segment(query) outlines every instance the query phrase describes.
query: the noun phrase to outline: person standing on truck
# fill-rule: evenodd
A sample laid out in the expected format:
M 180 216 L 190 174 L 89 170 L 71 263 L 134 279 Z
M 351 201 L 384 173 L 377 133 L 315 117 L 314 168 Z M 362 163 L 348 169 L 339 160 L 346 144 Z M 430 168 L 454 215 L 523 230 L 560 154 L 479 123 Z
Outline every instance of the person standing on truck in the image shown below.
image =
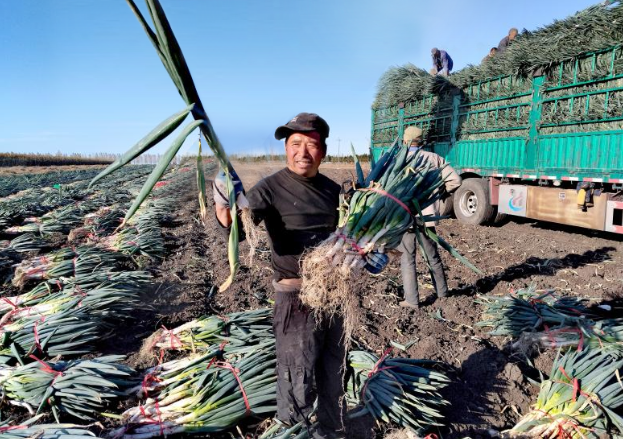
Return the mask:
M 449 54 L 445 51 L 434 47 L 431 51 L 433 66 L 431 70 L 431 74 L 436 75 L 448 76 L 452 70 L 453 66 L 453 61 Z
M 496 55 L 498 50 L 497 47 L 492 47 L 487 55 L 482 59 L 481 63 L 483 63 L 488 60 L 492 59 Z
M 498 55 L 503 53 L 512 43 L 514 41 L 518 34 L 518 30 L 515 28 L 511 28 L 509 31 L 508 35 L 503 38 L 500 42 L 497 48 L 497 53 Z
M 346 355 L 343 337 L 343 321 L 339 316 L 325 317 L 319 320 L 310 309 L 302 305 L 299 298 L 301 284 L 299 260 L 304 252 L 327 238 L 337 227 L 340 186 L 317 171 L 326 154 L 329 126 L 324 119 L 314 113 L 300 113 L 287 123 L 277 128 L 274 135 L 277 140 L 285 139 L 287 167 L 263 179 L 247 192 L 247 196 L 255 225 L 263 221 L 269 237 L 275 296 L 273 327 L 276 341 L 277 373 L 277 419 L 287 426 L 303 421 L 307 422 L 317 395 L 317 428 L 310 431 L 312 439 L 344 438 L 342 419 L 346 408 L 340 401 L 344 393 L 342 381 Z M 232 221 L 227 194 L 225 173 L 221 170 L 215 179 L 213 188 L 217 219 L 222 226 L 229 227 Z M 386 263 L 386 258 L 375 259 L 375 255 L 371 255 L 367 267 L 369 271 L 381 270 Z M 235 172 L 230 172 L 237 195 L 243 191 L 242 184 Z
M 428 163 L 433 167 L 441 170 L 444 181 L 442 188 L 442 198 L 447 197 L 461 185 L 461 178 L 456 172 L 442 157 L 435 153 L 423 150 L 424 145 L 422 129 L 414 126 L 410 126 L 405 129 L 403 137 L 403 145 L 408 148 L 410 154 L 417 153 L 421 154 Z M 399 303 L 403 308 L 419 309 L 419 295 L 416 274 L 416 248 L 418 241 L 414 231 L 408 231 L 404 236 L 398 248 L 401 253 L 401 273 L 403 282 L 404 300 Z M 437 297 L 447 297 L 448 291 L 445 273 L 436 242 L 421 232 L 420 237 L 425 260 L 429 263 L 433 285 Z M 423 215 L 439 216 L 439 200 L 422 211 Z M 438 225 L 438 221 L 427 221 L 424 226 L 436 234 L 435 226 Z

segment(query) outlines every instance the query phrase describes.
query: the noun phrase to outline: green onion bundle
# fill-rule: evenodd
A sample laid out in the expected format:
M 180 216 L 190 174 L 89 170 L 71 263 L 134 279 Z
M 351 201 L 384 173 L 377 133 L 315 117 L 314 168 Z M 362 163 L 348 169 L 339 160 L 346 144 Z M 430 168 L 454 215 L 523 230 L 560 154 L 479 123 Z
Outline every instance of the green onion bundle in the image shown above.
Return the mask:
M 141 254 L 153 259 L 162 258 L 165 252 L 164 245 L 164 240 L 159 226 L 152 224 L 150 227 L 140 228 L 133 226 L 126 227 L 114 234 L 97 241 L 98 245 L 106 249 L 128 255 L 134 255 Z
M 33 319 L 44 319 L 49 315 L 62 313 L 73 308 L 84 308 L 94 317 L 109 316 L 117 319 L 129 314 L 139 304 L 137 288 L 121 287 L 113 284 L 92 289 L 86 291 L 77 285 L 68 287 L 56 293 L 49 294 L 35 304 L 21 308 L 16 306 L 9 312 L 5 313 L 0 322 L 2 330 L 13 330 L 22 326 L 24 322 Z
M 140 439 L 179 433 L 214 433 L 233 427 L 246 417 L 276 412 L 276 387 L 274 339 L 267 339 L 263 345 L 257 346 L 252 350 L 240 353 L 235 350 L 228 352 L 216 348 L 199 356 L 163 364 L 148 372 L 143 381 L 140 393 L 146 399 L 144 404 L 130 409 L 123 414 L 124 426 L 111 433 L 111 437 Z
M 439 189 L 444 183 L 441 169 L 435 168 L 420 153 L 408 154 L 408 148 L 396 144 L 377 161 L 365 181 L 360 175 L 357 188 L 348 202 L 344 201 L 340 207 L 340 217 L 337 230 L 327 239 L 303 258 L 301 274 L 303 280 L 301 300 L 311 308 L 331 314 L 341 312 L 344 316 L 347 340 L 356 324 L 358 299 L 354 291 L 355 273 L 366 264 L 366 254 L 375 251 L 383 252 L 398 247 L 405 232 L 414 225 L 413 216 L 421 214 L 422 210 L 439 199 Z M 463 258 L 444 241 L 424 228 L 416 227 L 416 237 L 421 233 L 426 233 L 458 257 Z M 422 222 L 433 220 L 437 217 L 423 216 Z
M 0 331 L 0 362 L 5 364 L 20 360 L 32 353 L 45 357 L 66 356 L 76 356 L 91 352 L 93 344 L 100 340 L 102 336 L 98 323 L 84 309 L 74 308 L 62 313 L 49 315 L 43 318 L 35 316 L 22 319 L 16 324 L 4 326 Z
M 111 233 L 118 227 L 119 227 L 123 219 L 124 213 L 124 208 L 123 210 L 119 204 L 114 206 L 109 206 L 99 209 L 97 212 L 86 215 L 84 219 L 84 226 L 92 233 L 96 235 L 103 235 Z
M 97 288 L 103 288 L 115 285 L 119 288 L 127 288 L 137 290 L 148 285 L 151 280 L 149 272 L 137 271 L 109 272 L 105 270 L 93 273 L 84 275 L 79 278 L 79 284 L 76 278 L 51 279 L 40 283 L 28 292 L 16 296 L 0 298 L 0 315 L 21 307 L 29 307 L 37 304 L 52 294 L 60 291 L 66 288 L 73 288 L 72 294 L 76 293 L 81 294 L 86 291 Z
M 49 236 L 41 237 L 32 233 L 25 233 L 11 240 L 7 248 L 16 252 L 22 253 L 37 252 L 51 248 L 55 245 L 49 238 Z
M 554 363 L 549 377 L 541 382 L 538 398 L 531 411 L 521 418 L 517 424 L 510 431 L 506 432 L 507 437 L 540 437 L 545 438 L 556 437 L 576 439 L 612 437 L 616 434 L 623 434 L 623 418 L 617 414 L 623 404 L 623 386 L 620 381 L 623 370 L 623 359 L 617 359 L 606 353 L 596 350 L 586 350 L 582 352 L 569 351 L 563 355 L 559 354 Z
M 16 267 L 14 277 L 12 282 L 15 286 L 22 287 L 29 281 L 50 279 L 64 277 L 72 277 L 76 278 L 78 282 L 82 276 L 92 274 L 95 270 L 109 272 L 114 269 L 120 258 L 117 253 L 109 252 L 97 248 L 84 246 L 75 249 L 71 248 L 64 248 L 45 256 L 40 256 L 28 261 L 24 261 Z
M 131 272 L 110 281 L 106 281 L 93 289 L 86 290 L 77 285 L 69 285 L 61 291 L 49 294 L 41 299 L 33 297 L 34 304 L 21 307 L 13 304 L 14 308 L 4 314 L 0 322 L 0 363 L 12 362 L 15 358 L 19 361 L 33 353 L 43 357 L 53 357 L 57 355 L 74 356 L 90 352 L 94 344 L 105 336 L 104 332 L 113 329 L 121 319 L 129 318 L 139 302 L 138 294 L 149 278 L 142 272 L 135 273 Z
M 421 433 L 432 426 L 441 426 L 443 417 L 439 409 L 449 403 L 437 392 L 451 381 L 443 374 L 430 370 L 427 366 L 437 363 L 433 361 L 404 358 L 391 358 L 386 354 L 380 359 L 373 354 L 361 351 L 350 351 L 349 356 L 349 363 L 355 372 L 348 383 L 348 402 L 362 404 L 361 409 L 349 416 L 355 418 L 369 413 L 379 422 L 394 423 Z
M 224 342 L 229 347 L 248 347 L 256 345 L 273 336 L 272 329 L 272 309 L 259 309 L 255 310 L 232 313 L 222 317 L 213 315 L 194 320 L 171 330 L 162 329 L 151 337 L 155 340 L 152 346 L 162 349 L 202 351 Z
M 579 327 L 587 321 L 587 310 L 580 299 L 568 297 L 555 297 L 551 291 L 539 295 L 531 289 L 517 291 L 514 295 L 501 297 L 497 296 L 483 296 L 476 301 L 484 305 L 483 320 L 477 324 L 482 327 L 490 327 L 494 329 L 489 334 L 496 335 L 517 337 L 526 332 L 540 331 L 546 328 Z
M 524 342 L 537 343 L 544 348 L 577 348 L 578 352 L 585 348 L 592 349 L 600 349 L 615 355 L 619 355 L 623 354 L 623 319 L 620 318 L 616 319 L 606 319 L 582 322 L 576 327 L 559 327 L 549 328 L 543 331 L 534 333 L 525 333 L 518 343 Z
M 0 382 L 6 398 L 10 400 L 28 404 L 40 413 L 49 408 L 59 423 L 61 412 L 83 420 L 91 420 L 97 418 L 106 406 L 120 397 L 127 396 L 127 391 L 136 384 L 135 371 L 129 367 L 118 363 L 124 358 L 121 356 L 107 356 L 94 359 L 52 363 L 39 360 L 24 366 L 19 366 Z
M 96 437 L 92 432 L 88 430 L 83 426 L 71 424 L 46 424 L 30 425 L 30 422 L 16 425 L 0 425 L 0 437 L 3 439 L 30 439 L 34 438 L 41 439 L 92 439 Z

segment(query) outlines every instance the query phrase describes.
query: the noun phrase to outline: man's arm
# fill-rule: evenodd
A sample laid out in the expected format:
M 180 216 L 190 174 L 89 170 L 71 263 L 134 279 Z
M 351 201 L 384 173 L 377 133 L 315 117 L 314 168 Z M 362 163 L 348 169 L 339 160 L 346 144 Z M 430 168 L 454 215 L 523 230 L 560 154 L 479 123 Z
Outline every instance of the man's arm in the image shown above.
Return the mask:
M 461 185 L 462 181 L 461 177 L 457 173 L 444 159 L 443 161 L 444 166 L 442 169 L 442 176 L 444 180 L 444 185 L 447 192 L 450 193 L 454 192 Z
M 507 36 L 505 36 L 500 42 L 498 46 L 498 50 L 497 53 L 498 55 L 505 51 L 506 49 L 509 45 L 509 37 Z
M 442 54 L 442 74 L 443 74 L 448 77 L 450 69 L 449 64 L 450 63 L 449 59 L 449 55 L 447 53 L 443 53 L 445 54 Z
M 232 224 L 232 220 L 229 206 L 225 206 L 215 203 L 216 217 L 221 226 L 225 228 L 229 228 Z
M 272 204 L 272 198 L 271 191 L 261 181 L 249 190 L 246 194 L 247 200 L 252 213 L 253 222 L 257 225 L 264 220 Z M 218 223 L 225 229 L 229 229 L 232 223 L 231 211 L 229 205 L 224 203 L 224 198 L 219 191 L 215 189 L 214 193 L 215 209 L 215 213 Z

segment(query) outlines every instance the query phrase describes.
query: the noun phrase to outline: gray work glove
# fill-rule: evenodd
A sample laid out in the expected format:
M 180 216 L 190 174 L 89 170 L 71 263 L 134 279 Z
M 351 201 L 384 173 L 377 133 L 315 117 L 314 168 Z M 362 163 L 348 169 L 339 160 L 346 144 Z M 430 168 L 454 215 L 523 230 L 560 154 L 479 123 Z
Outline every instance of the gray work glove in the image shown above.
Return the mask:
M 225 207 L 229 207 L 229 193 L 227 189 L 226 173 L 220 168 L 213 182 L 213 199 L 216 204 Z M 244 189 L 241 181 L 236 172 L 232 169 L 230 172 L 230 176 L 234 188 L 236 200 L 240 194 L 244 194 Z
M 379 274 L 384 268 L 388 263 L 389 259 L 387 255 L 383 253 L 377 251 L 373 251 L 366 254 L 365 259 L 365 263 L 364 268 L 372 274 Z

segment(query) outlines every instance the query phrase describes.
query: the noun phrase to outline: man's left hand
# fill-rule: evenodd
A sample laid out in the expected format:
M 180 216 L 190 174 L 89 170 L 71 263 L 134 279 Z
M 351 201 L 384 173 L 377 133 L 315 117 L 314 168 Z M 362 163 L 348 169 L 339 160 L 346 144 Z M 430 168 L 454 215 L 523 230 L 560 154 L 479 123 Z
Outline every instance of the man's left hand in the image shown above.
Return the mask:
M 213 197 L 216 204 L 225 207 L 229 207 L 229 193 L 227 189 L 227 183 L 225 171 L 220 168 L 213 182 Z M 235 193 L 236 199 L 237 199 L 239 195 L 244 193 L 244 189 L 241 180 L 233 169 L 229 173 Z

